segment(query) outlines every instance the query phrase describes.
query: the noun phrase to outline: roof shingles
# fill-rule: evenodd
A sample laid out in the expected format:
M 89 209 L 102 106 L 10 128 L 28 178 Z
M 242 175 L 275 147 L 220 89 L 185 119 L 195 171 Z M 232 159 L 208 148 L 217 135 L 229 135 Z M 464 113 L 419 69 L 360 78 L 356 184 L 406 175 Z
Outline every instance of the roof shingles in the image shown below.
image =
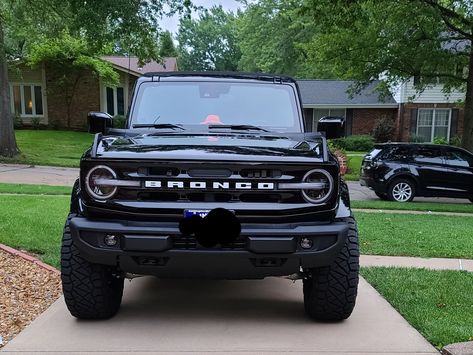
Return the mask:
M 354 95 L 351 99 L 348 91 L 355 82 L 354 81 L 332 80 L 297 80 L 302 98 L 302 102 L 304 106 L 309 105 L 333 105 L 358 106 L 366 105 L 371 106 L 395 105 L 397 103 L 391 95 L 384 98 L 384 101 L 380 100 L 378 92 L 374 89 L 379 85 L 379 81 L 375 81 L 369 85 L 359 93 Z
M 164 57 L 161 64 L 155 61 L 152 61 L 143 65 L 142 68 L 139 64 L 138 58 L 133 56 L 129 57 L 125 56 L 103 56 L 102 59 L 111 63 L 116 67 L 126 72 L 130 71 L 133 74 L 140 76 L 148 72 L 164 72 L 177 71 L 177 62 L 175 57 Z

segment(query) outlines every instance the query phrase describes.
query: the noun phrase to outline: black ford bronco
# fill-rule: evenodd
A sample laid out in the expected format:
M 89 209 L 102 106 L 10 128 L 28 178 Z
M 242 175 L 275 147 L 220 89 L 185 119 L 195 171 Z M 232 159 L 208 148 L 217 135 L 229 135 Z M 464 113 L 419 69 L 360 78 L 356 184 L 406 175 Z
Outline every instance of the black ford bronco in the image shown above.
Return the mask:
M 358 287 L 359 251 L 356 224 L 351 212 L 347 186 L 340 176 L 337 159 L 330 153 L 323 133 L 304 133 L 303 113 L 297 83 L 289 77 L 258 74 L 223 73 L 147 73 L 136 82 L 124 130 L 113 128 L 113 120 L 107 113 L 89 112 L 89 131 L 96 133 L 93 144 L 80 161 L 80 176 L 73 188 L 70 210 L 64 229 L 61 254 L 61 272 L 66 305 L 73 316 L 86 319 L 109 318 L 120 308 L 124 279 L 140 275 L 154 275 L 160 278 L 258 279 L 270 276 L 282 276 L 294 280 L 302 278 L 305 310 L 312 319 L 331 321 L 347 319 L 354 308 Z M 329 135 L 341 130 L 336 119 L 318 125 Z

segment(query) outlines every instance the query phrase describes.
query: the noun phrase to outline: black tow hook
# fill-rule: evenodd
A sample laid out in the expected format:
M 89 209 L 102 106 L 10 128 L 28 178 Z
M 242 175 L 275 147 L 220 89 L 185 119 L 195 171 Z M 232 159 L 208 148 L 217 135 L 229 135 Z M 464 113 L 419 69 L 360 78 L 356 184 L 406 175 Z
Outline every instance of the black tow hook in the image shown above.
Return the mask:
M 223 208 L 217 208 L 212 210 L 203 218 L 197 215 L 187 217 L 181 220 L 179 226 L 180 230 L 183 235 L 195 235 L 196 238 L 200 245 L 210 248 L 218 244 L 227 244 L 231 243 L 237 239 L 241 232 L 241 225 L 237 217 L 230 211 Z

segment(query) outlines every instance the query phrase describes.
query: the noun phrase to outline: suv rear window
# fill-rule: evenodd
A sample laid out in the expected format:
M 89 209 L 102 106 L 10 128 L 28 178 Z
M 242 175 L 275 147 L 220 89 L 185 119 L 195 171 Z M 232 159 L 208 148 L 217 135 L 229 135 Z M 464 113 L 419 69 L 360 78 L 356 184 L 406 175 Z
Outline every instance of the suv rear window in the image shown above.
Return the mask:
M 407 159 L 410 155 L 410 148 L 406 146 L 395 146 L 389 148 L 384 151 L 381 157 L 381 159 L 397 161 Z

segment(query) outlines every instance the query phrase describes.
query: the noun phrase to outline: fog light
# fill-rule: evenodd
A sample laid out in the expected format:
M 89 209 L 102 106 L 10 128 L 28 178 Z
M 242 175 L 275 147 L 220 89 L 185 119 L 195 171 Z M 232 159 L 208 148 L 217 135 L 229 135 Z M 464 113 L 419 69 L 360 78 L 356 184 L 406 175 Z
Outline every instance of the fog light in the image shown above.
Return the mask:
M 309 238 L 302 238 L 300 242 L 301 247 L 304 249 L 311 249 L 313 245 L 313 240 Z
M 109 246 L 110 247 L 116 246 L 118 242 L 118 237 L 115 235 L 107 235 L 104 237 L 104 241 L 105 245 Z

